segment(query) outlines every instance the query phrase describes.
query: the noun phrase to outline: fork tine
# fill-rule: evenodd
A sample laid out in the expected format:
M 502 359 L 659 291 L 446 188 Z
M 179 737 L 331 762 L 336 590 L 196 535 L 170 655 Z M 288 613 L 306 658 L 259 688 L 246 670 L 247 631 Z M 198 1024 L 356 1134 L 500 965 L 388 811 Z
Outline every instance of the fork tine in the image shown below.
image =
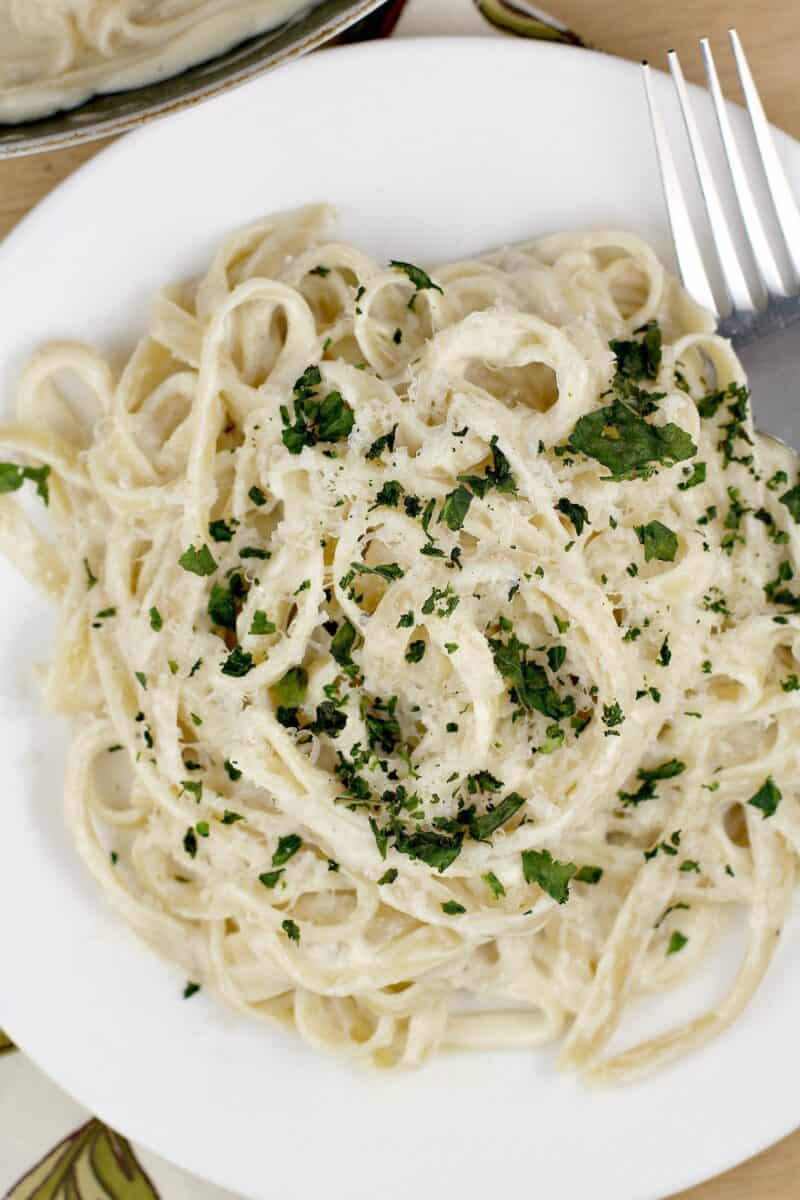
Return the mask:
M 677 53 L 673 50 L 668 53 L 669 65 L 680 103 L 701 190 L 725 283 L 733 309 L 739 312 L 751 312 L 756 308 L 739 259 L 690 103 L 684 77 Z
M 757 207 L 733 132 L 708 38 L 703 37 L 700 43 L 710 90 L 737 200 L 756 263 L 768 294 L 784 297 L 788 294 Z
M 719 312 L 696 238 L 665 128 L 653 94 L 651 68 L 646 61 L 642 65 L 644 83 L 665 200 L 681 278 L 686 289 L 695 300 L 718 316 Z
M 800 212 L 775 147 L 771 132 L 763 106 L 736 29 L 729 29 L 729 36 L 759 152 L 783 238 L 797 278 L 800 281 Z

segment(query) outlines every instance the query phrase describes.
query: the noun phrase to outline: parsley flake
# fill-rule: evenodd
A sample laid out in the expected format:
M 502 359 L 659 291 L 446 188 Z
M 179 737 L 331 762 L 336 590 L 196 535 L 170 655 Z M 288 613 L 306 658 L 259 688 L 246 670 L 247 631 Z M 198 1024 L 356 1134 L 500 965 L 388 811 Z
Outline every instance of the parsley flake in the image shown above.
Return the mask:
M 678 538 L 674 532 L 658 520 L 654 520 L 646 524 L 637 526 L 635 530 L 638 539 L 645 551 L 645 561 L 649 562 L 654 558 L 660 561 L 673 562 L 678 548 Z
M 746 803 L 762 811 L 764 820 L 774 815 L 782 799 L 782 794 L 769 775 L 761 787 Z
M 569 883 L 578 870 L 574 863 L 565 863 L 553 858 L 548 850 L 528 850 L 522 852 L 523 875 L 527 883 L 536 883 L 561 906 L 569 899 Z
M 199 551 L 191 544 L 179 559 L 179 565 L 186 571 L 202 577 L 212 575 L 217 568 L 217 564 L 207 544 L 203 544 Z

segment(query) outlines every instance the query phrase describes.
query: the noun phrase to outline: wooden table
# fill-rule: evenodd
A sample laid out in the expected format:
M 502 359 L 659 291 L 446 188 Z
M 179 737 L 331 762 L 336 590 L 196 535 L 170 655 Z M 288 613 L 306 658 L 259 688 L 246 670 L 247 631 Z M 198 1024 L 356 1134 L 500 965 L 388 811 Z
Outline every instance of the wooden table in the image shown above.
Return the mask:
M 679 50 L 688 78 L 704 82 L 697 43 L 700 36 L 708 35 L 720 50 L 718 57 L 722 82 L 728 95 L 735 96 L 735 72 L 729 55 L 723 52 L 727 27 L 735 26 L 742 34 L 770 119 L 800 139 L 800 83 L 797 66 L 800 43 L 800 1 L 792 0 L 670 0 L 666 4 L 653 0 L 538 0 L 578 31 L 595 47 L 636 60 L 646 57 L 656 65 L 663 65 L 668 48 Z M 680 1200 L 794 1200 L 800 1193 L 800 1131 L 746 1164 L 709 1183 L 682 1194 Z M 0 163 L 0 237 L 9 230 L 38 200 L 106 143 Z M 680 1147 L 671 1147 L 670 1153 L 680 1153 Z

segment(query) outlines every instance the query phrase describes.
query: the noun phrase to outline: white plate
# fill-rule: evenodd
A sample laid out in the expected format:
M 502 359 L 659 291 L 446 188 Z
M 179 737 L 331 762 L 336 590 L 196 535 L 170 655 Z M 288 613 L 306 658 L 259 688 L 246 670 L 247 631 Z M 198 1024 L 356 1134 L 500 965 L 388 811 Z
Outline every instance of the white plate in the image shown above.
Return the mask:
M 797 1040 L 794 1002 L 800 982 L 800 921 L 789 925 L 766 983 L 737 1027 L 705 1049 L 642 1085 L 596 1094 L 555 1072 L 553 1052 L 443 1056 L 416 1074 L 375 1074 L 312 1051 L 291 1033 L 234 1016 L 205 993 L 184 1004 L 182 975 L 143 949 L 109 911 L 75 859 L 63 829 L 60 800 L 65 733 L 59 722 L 40 716 L 30 663 L 45 656 L 50 624 L 44 604 L 3 564 L 0 585 L 6 617 L 0 636 L 0 775 L 3 821 L 0 837 L 1 1023 L 41 1067 L 90 1109 L 131 1137 L 198 1174 L 253 1197 L 406 1200 L 456 1194 L 468 1200 L 506 1192 L 644 1200 L 688 1186 L 756 1152 L 800 1123 L 800 1100 L 786 1052 Z M 159 285 L 199 270 L 227 230 L 271 210 L 327 198 L 340 206 L 344 234 L 378 256 L 433 262 L 561 227 L 631 226 L 667 250 L 665 222 L 638 72 L 633 65 L 581 51 L 511 41 L 432 39 L 339 50 L 312 58 L 183 115 L 131 135 L 89 164 L 28 217 L 0 254 L 0 378 L 9 407 L 12 381 L 22 359 L 45 336 L 83 337 L 113 348 L 128 346 L 145 324 L 148 299 Z M 721 982 L 713 963 L 698 986 L 660 1004 L 661 1016 L 672 1017 L 698 1003 L 704 986 Z M 800 186 L 800 147 L 784 138 L 780 145 L 794 183 Z

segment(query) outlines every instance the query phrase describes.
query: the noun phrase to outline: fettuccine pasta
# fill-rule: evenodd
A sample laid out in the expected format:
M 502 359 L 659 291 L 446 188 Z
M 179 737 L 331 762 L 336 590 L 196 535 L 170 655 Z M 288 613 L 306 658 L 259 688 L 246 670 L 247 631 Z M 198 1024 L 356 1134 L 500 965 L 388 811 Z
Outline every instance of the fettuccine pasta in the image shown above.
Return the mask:
M 229 238 L 202 280 L 159 297 L 149 330 L 118 375 L 97 351 L 63 343 L 39 352 L 20 380 L 17 423 L 2 428 L 1 489 L 46 500 L 56 539 L 49 543 L 10 494 L 1 500 L 0 545 L 54 599 L 62 617 L 44 699 L 76 725 L 66 782 L 66 817 L 79 856 L 125 922 L 164 955 L 244 1013 L 292 1019 L 305 1039 L 383 1064 L 415 1065 L 437 1048 L 530 1047 L 562 1038 L 564 1064 L 609 1081 L 652 1069 L 716 1034 L 735 1018 L 763 979 L 790 902 L 800 841 L 796 778 L 800 722 L 797 459 L 786 447 L 754 434 L 744 374 L 732 350 L 640 239 L 625 233 L 560 234 L 431 272 L 399 259 L 387 266 L 330 237 L 332 213 L 321 205 L 268 219 Z M 729 995 L 704 1015 L 623 1051 L 608 1049 L 631 1002 L 692 976 L 741 906 L 748 912 L 745 955 Z

